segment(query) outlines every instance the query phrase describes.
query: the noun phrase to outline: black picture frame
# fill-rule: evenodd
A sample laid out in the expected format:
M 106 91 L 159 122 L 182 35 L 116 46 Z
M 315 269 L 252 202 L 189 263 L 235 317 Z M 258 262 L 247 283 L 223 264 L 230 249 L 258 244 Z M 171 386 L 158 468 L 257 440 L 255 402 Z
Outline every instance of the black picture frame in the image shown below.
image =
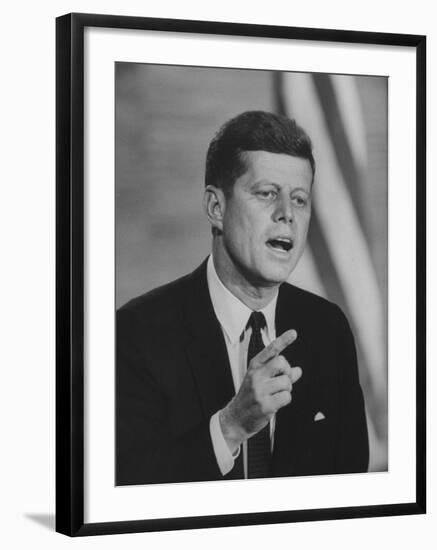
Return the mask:
M 77 536 L 248 525 L 415 514 L 426 513 L 426 431 L 425 326 L 426 320 L 425 299 L 426 277 L 425 266 L 426 234 L 425 182 L 426 172 L 426 40 L 425 36 L 229 23 L 86 14 L 66 14 L 56 20 L 56 182 L 57 233 L 56 248 L 56 337 L 57 341 L 56 366 L 56 531 L 71 536 Z M 414 502 L 352 507 L 171 518 L 99 523 L 84 523 L 84 516 L 84 241 L 84 31 L 86 27 L 166 31 L 176 33 L 192 33 L 233 36 L 273 38 L 395 46 L 413 48 L 416 54 L 416 285 L 416 437 L 416 498 Z

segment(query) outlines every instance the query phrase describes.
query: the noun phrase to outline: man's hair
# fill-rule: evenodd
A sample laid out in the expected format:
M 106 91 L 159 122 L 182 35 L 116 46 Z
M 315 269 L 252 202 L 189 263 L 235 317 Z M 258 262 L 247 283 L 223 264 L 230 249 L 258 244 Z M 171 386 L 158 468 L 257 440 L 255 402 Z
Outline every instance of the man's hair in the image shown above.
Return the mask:
M 231 195 L 234 182 L 247 171 L 243 152 L 254 151 L 264 151 L 272 153 L 284 154 L 309 160 L 311 166 L 314 182 L 315 162 L 313 157 L 311 140 L 306 133 L 295 121 L 284 116 L 262 111 L 247 111 L 229 120 L 222 126 L 209 145 L 206 159 L 205 186 L 212 185 L 222 189 L 227 196 Z

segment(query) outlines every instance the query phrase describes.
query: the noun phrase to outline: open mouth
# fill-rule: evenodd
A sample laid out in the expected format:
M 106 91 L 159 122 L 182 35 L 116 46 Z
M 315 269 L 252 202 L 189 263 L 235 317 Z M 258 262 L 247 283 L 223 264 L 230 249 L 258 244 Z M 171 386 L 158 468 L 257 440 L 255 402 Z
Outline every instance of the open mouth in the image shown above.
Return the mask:
M 278 251 L 285 252 L 289 252 L 293 247 L 293 243 L 292 239 L 279 237 L 280 238 L 270 239 L 267 241 L 267 245 L 271 248 Z

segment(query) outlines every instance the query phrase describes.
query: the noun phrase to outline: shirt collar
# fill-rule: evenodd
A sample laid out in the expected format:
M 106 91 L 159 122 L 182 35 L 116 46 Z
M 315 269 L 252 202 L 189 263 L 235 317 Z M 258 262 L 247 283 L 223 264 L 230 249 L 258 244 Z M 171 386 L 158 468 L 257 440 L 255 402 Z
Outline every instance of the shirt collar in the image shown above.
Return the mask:
M 220 279 L 216 271 L 211 254 L 207 263 L 207 279 L 209 291 L 215 313 L 226 335 L 232 344 L 238 342 L 241 335 L 245 329 L 252 311 L 242 302 L 227 289 Z M 267 336 L 270 341 L 274 339 L 275 335 L 275 315 L 278 292 L 276 292 L 274 297 L 264 308 L 259 310 L 265 316 L 267 328 Z

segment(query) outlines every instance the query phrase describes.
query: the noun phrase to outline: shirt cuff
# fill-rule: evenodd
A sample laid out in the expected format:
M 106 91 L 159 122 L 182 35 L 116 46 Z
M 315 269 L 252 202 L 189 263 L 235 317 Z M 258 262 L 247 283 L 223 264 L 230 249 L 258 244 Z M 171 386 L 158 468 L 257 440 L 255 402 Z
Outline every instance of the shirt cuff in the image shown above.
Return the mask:
M 210 418 L 210 434 L 213 447 L 218 466 L 223 476 L 230 472 L 233 468 L 235 459 L 240 455 L 240 446 L 234 455 L 231 453 L 223 435 L 219 420 L 219 415 L 220 411 L 218 411 Z

